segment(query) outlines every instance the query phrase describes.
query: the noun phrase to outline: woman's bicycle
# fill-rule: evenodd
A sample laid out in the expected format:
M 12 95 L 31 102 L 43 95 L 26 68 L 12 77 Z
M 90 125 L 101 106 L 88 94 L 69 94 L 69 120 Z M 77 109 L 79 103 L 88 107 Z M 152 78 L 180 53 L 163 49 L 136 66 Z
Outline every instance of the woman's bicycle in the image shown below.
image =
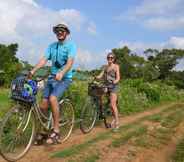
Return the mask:
M 2 120 L 0 128 L 0 154 L 8 161 L 15 161 L 23 157 L 27 152 L 31 146 L 35 138 L 37 132 L 40 131 L 40 128 L 49 133 L 51 131 L 53 124 L 52 112 L 48 110 L 48 115 L 43 114 L 38 105 L 37 96 L 37 89 L 31 89 L 30 84 L 26 78 L 26 76 L 19 76 L 12 82 L 11 89 L 11 97 L 14 101 L 14 105 L 5 115 Z M 61 142 L 64 142 L 70 135 L 72 131 L 74 124 L 74 108 L 71 102 L 68 98 L 63 98 L 59 101 L 60 115 L 60 122 Z M 38 77 L 34 80 L 31 81 L 37 85 L 43 78 Z
M 111 109 L 110 102 L 110 94 L 108 91 L 108 87 L 104 86 L 104 84 L 100 84 L 100 83 L 93 80 L 92 82 L 88 83 L 88 95 L 85 102 L 81 112 L 80 123 L 80 128 L 83 133 L 89 133 L 93 128 L 97 119 L 103 120 L 104 124 L 106 128 L 110 128 L 113 120 L 112 114 L 113 114 Z

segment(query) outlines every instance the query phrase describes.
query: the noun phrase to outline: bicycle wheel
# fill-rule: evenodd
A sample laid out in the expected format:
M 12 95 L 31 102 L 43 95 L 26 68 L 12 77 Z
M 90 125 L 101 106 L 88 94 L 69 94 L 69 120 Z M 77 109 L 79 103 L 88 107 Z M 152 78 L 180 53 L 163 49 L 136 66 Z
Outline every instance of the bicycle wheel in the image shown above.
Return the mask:
M 35 130 L 35 120 L 34 115 L 30 110 L 30 106 L 29 108 L 24 106 L 18 105 L 16 105 L 16 106 L 9 110 L 9 112 L 5 114 L 0 127 L 0 153 L 4 158 L 5 159 L 9 161 L 15 161 L 23 157 L 29 149 L 31 145 L 34 138 Z
M 105 107 L 103 111 L 104 113 L 103 114 L 103 118 L 104 124 L 106 128 L 111 128 L 113 124 L 114 120 L 113 116 L 112 115 L 112 111 L 111 113 L 110 107 Z
M 93 129 L 97 116 L 97 105 L 94 98 L 90 96 L 88 96 L 84 104 L 84 107 L 82 108 L 81 117 L 80 124 L 80 128 L 83 133 L 88 133 Z
M 109 101 L 107 101 L 107 102 L 103 108 L 102 112 L 103 110 L 103 118 L 104 124 L 106 128 L 111 128 L 113 124 L 114 120 L 113 114 L 111 109 Z
M 60 126 L 61 138 L 61 142 L 64 142 L 70 135 L 72 131 L 74 124 L 74 110 L 73 106 L 69 100 L 67 99 L 63 100 L 62 100 L 59 105 L 60 111 L 60 120 L 59 122 Z

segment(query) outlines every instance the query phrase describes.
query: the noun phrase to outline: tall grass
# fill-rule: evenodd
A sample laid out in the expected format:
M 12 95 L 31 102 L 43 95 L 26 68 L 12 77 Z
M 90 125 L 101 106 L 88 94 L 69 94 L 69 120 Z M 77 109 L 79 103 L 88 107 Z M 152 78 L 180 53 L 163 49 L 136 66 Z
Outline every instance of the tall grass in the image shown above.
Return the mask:
M 169 86 L 159 81 L 151 83 L 147 83 L 145 82 L 141 79 L 134 79 L 136 80 L 128 79 L 130 80 L 126 80 L 122 81 L 119 85 L 118 98 L 118 104 L 119 112 L 122 114 L 130 114 L 143 111 L 150 108 L 163 102 L 172 101 L 179 101 L 184 100 L 184 91 L 182 90 L 178 90 L 173 86 Z M 82 107 L 84 104 L 86 97 L 88 94 L 88 82 L 84 80 L 83 81 L 75 80 L 72 84 L 69 89 L 65 94 L 65 96 L 70 98 L 75 108 L 76 118 L 79 118 Z M 1 88 L 0 95 L 0 116 L 11 106 L 10 101 L 8 97 L 9 91 L 6 89 Z
M 11 103 L 9 97 L 9 90 L 4 88 L 0 88 L 0 117 L 2 117 L 2 116 L 8 109 L 11 105 Z
M 126 80 L 122 82 L 119 84 L 118 99 L 118 107 L 121 114 L 130 114 L 143 111 L 146 109 L 150 108 L 163 102 L 174 101 L 180 101 L 184 99 L 184 91 L 182 90 L 178 90 L 173 86 L 169 86 L 161 82 L 147 83 L 140 79 L 132 80 Z M 70 96 L 74 104 L 76 111 L 76 115 L 79 116 L 82 107 L 86 97 L 88 95 L 87 86 L 87 81 L 75 81 L 70 88 L 66 95 Z

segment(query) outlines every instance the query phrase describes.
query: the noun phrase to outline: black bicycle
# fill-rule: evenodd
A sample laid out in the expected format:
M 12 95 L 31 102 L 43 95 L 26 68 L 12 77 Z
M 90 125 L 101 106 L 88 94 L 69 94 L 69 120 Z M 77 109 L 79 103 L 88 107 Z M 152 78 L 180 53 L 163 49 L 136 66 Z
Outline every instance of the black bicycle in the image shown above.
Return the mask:
M 94 127 L 95 123 L 97 119 L 102 120 L 103 120 L 104 123 L 106 128 L 110 128 L 113 119 L 112 112 L 110 104 L 110 96 L 109 98 L 110 93 L 108 91 L 108 87 L 107 87 L 94 80 L 92 82 L 88 83 L 88 95 L 86 99 L 83 107 L 81 112 L 80 123 L 80 128 L 83 133 L 89 133 Z

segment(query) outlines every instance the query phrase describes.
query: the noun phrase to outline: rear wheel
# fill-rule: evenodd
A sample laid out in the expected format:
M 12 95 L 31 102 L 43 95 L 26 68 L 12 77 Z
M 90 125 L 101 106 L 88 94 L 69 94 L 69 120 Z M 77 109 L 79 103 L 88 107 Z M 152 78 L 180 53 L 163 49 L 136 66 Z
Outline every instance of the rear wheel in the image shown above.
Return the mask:
M 69 100 L 67 99 L 63 100 L 62 100 L 59 105 L 60 111 L 60 121 L 59 121 L 61 136 L 61 142 L 63 142 L 68 139 L 72 131 L 74 124 L 74 110 L 73 106 Z
M 20 105 L 16 105 L 16 106 L 9 110 L 9 111 L 4 117 L 1 124 L 0 129 L 0 152 L 1 154 L 6 160 L 11 161 L 15 161 L 23 157 L 29 149 L 31 145 L 34 138 L 35 132 L 35 120 L 34 115 L 30 110 L 30 106 L 28 107 Z
M 114 122 L 113 114 L 110 104 L 110 100 L 108 95 L 104 95 L 102 99 L 103 105 L 101 112 L 102 110 L 101 114 L 102 112 L 103 116 L 102 114 L 103 118 L 104 124 L 106 128 L 111 128 L 111 126 L 112 126 L 116 123 L 112 123 Z
M 95 101 L 95 98 L 94 98 L 90 96 L 88 96 L 86 100 L 82 109 L 81 115 L 80 128 L 83 133 L 88 133 L 93 129 L 97 116 L 97 105 Z

